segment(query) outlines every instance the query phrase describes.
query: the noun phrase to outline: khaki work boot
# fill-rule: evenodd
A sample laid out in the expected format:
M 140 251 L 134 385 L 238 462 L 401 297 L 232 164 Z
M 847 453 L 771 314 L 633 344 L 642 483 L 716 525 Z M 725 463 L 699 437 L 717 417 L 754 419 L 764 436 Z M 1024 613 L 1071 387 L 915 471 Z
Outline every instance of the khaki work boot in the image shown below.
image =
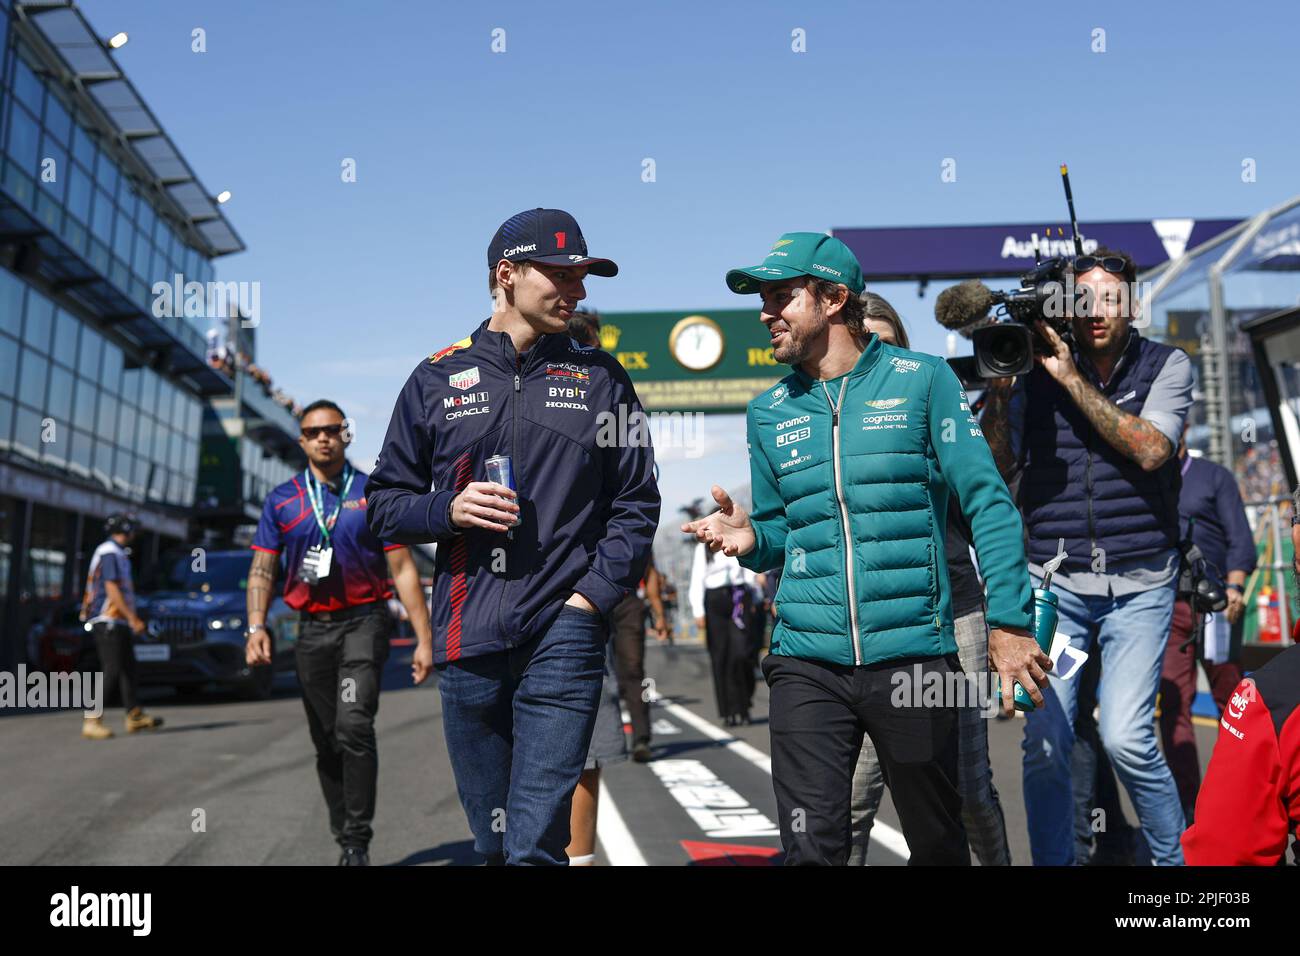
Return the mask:
M 125 724 L 128 734 L 143 730 L 151 730 L 163 725 L 164 719 L 146 714 L 137 706 L 127 713 L 125 717 Z
M 104 725 L 100 717 L 86 717 L 83 721 L 82 736 L 88 739 L 97 740 L 103 740 L 111 738 L 115 735 L 112 730 Z

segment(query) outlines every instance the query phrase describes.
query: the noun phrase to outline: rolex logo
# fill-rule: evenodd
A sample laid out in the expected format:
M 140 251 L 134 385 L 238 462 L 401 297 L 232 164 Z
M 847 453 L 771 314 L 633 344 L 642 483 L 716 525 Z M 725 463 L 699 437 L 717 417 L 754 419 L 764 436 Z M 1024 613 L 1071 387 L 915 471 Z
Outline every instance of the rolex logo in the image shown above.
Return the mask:
M 599 337 L 601 346 L 603 349 L 611 351 L 617 347 L 621 334 L 621 329 L 616 326 L 607 324 L 601 326 L 599 330 Z

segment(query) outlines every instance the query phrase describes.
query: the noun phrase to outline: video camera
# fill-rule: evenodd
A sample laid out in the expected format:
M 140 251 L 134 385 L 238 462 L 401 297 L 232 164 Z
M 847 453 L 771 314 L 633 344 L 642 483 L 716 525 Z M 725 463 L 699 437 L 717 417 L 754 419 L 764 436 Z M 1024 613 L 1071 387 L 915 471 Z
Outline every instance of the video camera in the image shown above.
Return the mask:
M 992 291 L 976 280 L 971 280 L 942 291 L 936 303 L 936 318 L 944 327 L 960 330 L 983 319 L 996 307 L 1000 318 L 969 332 L 975 354 L 972 378 L 984 379 L 1022 375 L 1032 370 L 1034 354 L 1050 354 L 1049 347 L 1033 327 L 1037 321 L 1045 321 L 1067 342 L 1072 341 L 1069 306 L 1062 308 L 1064 290 L 1072 284 L 1072 257 L 1056 257 L 1040 263 L 1021 277 L 1021 288 L 1010 291 Z
M 1197 614 L 1215 613 L 1224 610 L 1228 604 L 1225 586 L 1216 571 L 1205 559 L 1198 546 L 1191 541 L 1189 537 L 1180 542 L 1180 564 L 1178 586 L 1179 597 L 1189 601 Z
M 1067 344 L 1072 341 L 1071 316 L 1086 314 L 1092 300 L 1081 290 L 1078 296 L 1073 294 L 1074 257 L 1059 256 L 1043 261 L 1037 261 L 1035 267 L 1023 275 L 1019 289 L 1008 291 L 992 291 L 977 280 L 969 280 L 944 290 L 938 297 L 935 308 L 936 319 L 943 326 L 969 336 L 974 346 L 974 359 L 956 359 L 949 362 L 964 381 L 1022 375 L 1032 371 L 1034 354 L 1051 354 L 1047 344 L 1035 329 L 1036 321 L 1046 321 Z M 1083 255 L 1083 242 L 1078 230 L 1067 167 L 1060 167 L 1070 214 L 1072 234 L 1076 255 Z M 997 317 L 990 321 L 988 317 L 995 308 Z
M 1205 615 L 1222 611 L 1227 607 L 1228 601 L 1225 587 L 1217 572 L 1204 557 L 1198 546 L 1191 540 L 1191 526 L 1186 535 L 1179 543 L 1180 561 L 1177 589 L 1179 599 L 1187 601 L 1192 607 L 1192 625 L 1188 638 L 1177 648 L 1181 653 L 1191 648 L 1198 657 L 1203 653 L 1205 624 Z

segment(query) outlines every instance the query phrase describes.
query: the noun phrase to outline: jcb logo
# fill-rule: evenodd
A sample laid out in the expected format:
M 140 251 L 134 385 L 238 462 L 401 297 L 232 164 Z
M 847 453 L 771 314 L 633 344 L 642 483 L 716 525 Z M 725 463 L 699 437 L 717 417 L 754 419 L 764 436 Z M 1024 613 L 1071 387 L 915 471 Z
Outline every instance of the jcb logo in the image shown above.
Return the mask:
M 789 444 L 808 439 L 810 436 L 810 427 L 802 427 L 789 432 L 778 434 L 776 442 L 778 448 Z

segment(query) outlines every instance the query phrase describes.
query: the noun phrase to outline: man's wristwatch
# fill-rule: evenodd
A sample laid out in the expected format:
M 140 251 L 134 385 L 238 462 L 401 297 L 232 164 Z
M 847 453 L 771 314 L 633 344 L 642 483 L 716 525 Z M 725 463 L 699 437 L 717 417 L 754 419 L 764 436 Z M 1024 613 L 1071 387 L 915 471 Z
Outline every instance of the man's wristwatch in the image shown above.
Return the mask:
M 266 626 L 263 624 L 250 624 L 244 635 L 247 640 L 249 638 L 258 631 L 266 631 Z

